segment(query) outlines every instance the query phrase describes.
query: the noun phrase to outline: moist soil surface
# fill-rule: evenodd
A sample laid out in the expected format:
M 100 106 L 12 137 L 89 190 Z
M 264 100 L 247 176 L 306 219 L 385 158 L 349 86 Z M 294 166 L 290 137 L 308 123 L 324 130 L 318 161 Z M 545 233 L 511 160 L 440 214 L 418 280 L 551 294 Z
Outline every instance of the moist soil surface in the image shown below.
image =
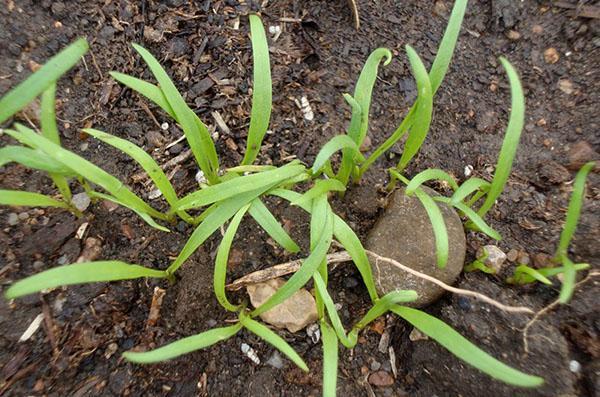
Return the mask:
M 591 159 L 600 146 L 599 77 L 600 25 L 595 1 L 582 15 L 562 1 L 559 8 L 542 1 L 495 1 L 471 1 L 448 75 L 437 94 L 432 129 L 422 149 L 407 171 L 410 176 L 429 167 L 442 168 L 464 181 L 466 165 L 476 177 L 491 178 L 511 105 L 507 82 L 497 57 L 506 56 L 520 73 L 527 98 L 526 124 L 509 183 L 487 220 L 504 236 L 498 247 L 538 266 L 547 266 L 558 241 L 574 174 L 582 159 Z M 6 0 L 0 6 L 0 95 L 26 77 L 33 69 L 80 35 L 88 38 L 92 51 L 60 81 L 58 115 L 63 144 L 118 177 L 146 199 L 154 187 L 133 177 L 141 171 L 128 157 L 80 133 L 81 128 L 93 126 L 141 145 L 163 163 L 187 150 L 185 142 L 173 144 L 183 134 L 167 115 L 112 80 L 108 71 L 118 71 L 153 80 L 129 43 L 141 43 L 161 61 L 192 108 L 218 135 L 216 143 L 223 167 L 236 165 L 243 155 L 249 119 L 252 65 L 247 14 L 254 5 L 234 0 L 100 1 L 73 2 Z M 210 348 L 162 364 L 141 366 L 124 362 L 120 353 L 138 347 L 155 347 L 235 320 L 219 306 L 212 292 L 213 263 L 220 236 L 218 232 L 184 264 L 174 285 L 152 280 L 105 283 L 56 290 L 9 302 L 0 300 L 0 394 L 10 396 L 196 396 L 321 395 L 321 349 L 305 332 L 279 332 L 306 360 L 311 370 L 307 375 L 284 359 L 279 364 L 273 347 L 246 332 Z M 371 150 L 393 133 L 417 95 L 404 52 L 406 43 L 414 47 L 428 66 L 432 62 L 452 5 L 450 1 L 358 1 L 361 25 L 356 31 L 347 1 L 265 1 L 261 13 L 265 25 L 282 27 L 277 41 L 269 34 L 274 96 L 271 128 L 259 155 L 259 163 L 280 165 L 295 157 L 310 165 L 322 144 L 346 129 L 350 114 L 341 94 L 351 91 L 369 52 L 380 46 L 393 50 L 393 63 L 381 69 L 374 91 L 369 133 Z M 524 349 L 522 329 L 531 316 L 506 313 L 470 299 L 448 295 L 425 310 L 445 321 L 490 354 L 526 372 L 544 376 L 546 383 L 541 389 L 523 390 L 502 384 L 463 363 L 433 341 L 411 335 L 412 327 L 394 316 L 384 316 L 364 331 L 354 350 L 340 350 L 338 394 L 346 396 L 501 396 L 594 395 L 600 393 L 600 355 L 597 281 L 591 279 L 578 285 L 572 301 L 547 313 L 531 328 L 528 353 Z M 0 282 L 4 290 L 13 281 L 54 266 L 75 261 L 92 237 L 98 243 L 97 259 L 116 259 L 164 269 L 183 246 L 193 229 L 180 222 L 168 234 L 151 228 L 129 211 L 100 202 L 92 204 L 82 220 L 60 210 L 0 208 Z M 364 240 L 383 209 L 387 168 L 399 161 L 399 145 L 372 167 L 360 185 L 352 187 L 343 200 L 334 199 L 334 208 Z M 503 282 L 517 264 L 509 261 L 501 275 L 463 274 L 456 285 L 484 293 L 508 304 L 529 306 L 536 312 L 555 300 L 560 284 L 515 287 Z M 229 263 L 229 280 L 293 258 L 272 242 L 252 220 L 243 221 Z M 592 172 L 580 224 L 569 255 L 579 262 L 599 263 L 599 176 Z M 368 296 L 354 267 L 346 263 L 331 273 L 330 290 L 347 327 L 368 310 Z M 0 187 L 55 194 L 50 179 L 18 165 L 0 169 Z M 307 253 L 308 218 L 302 211 L 274 199 L 267 203 Z M 195 189 L 197 167 L 191 157 L 172 170 L 172 181 L 180 195 Z M 155 286 L 167 290 L 157 323 L 147 320 Z M 467 262 L 481 245 L 492 243 L 480 234 L 467 233 Z M 39 313 L 43 319 L 40 329 L 26 342 L 16 342 Z M 306 121 L 296 102 L 306 96 L 316 117 Z M 252 346 L 262 362 L 257 365 L 240 352 L 241 342 Z M 17 119 L 35 122 L 35 112 L 23 112 Z M 74 235 L 83 222 L 89 223 L 82 240 Z M 159 199 L 151 201 L 158 208 L 166 205 Z M 228 129 L 217 126 L 219 114 Z M 241 302 L 243 291 L 230 297 Z M 2 145 L 12 141 L 4 135 Z

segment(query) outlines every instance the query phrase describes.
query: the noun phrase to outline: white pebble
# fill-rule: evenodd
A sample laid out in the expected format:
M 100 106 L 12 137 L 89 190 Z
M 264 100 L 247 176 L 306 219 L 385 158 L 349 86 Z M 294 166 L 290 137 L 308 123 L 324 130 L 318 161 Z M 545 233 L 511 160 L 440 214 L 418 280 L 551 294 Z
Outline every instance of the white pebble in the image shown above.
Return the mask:
M 574 373 L 579 373 L 581 370 L 581 365 L 578 361 L 574 360 L 571 360 L 569 363 L 569 370 Z
M 318 324 L 317 323 L 313 323 L 307 327 L 307 333 L 313 343 L 313 344 L 317 344 L 319 342 L 320 338 L 320 329 Z
M 74 195 L 73 195 L 72 199 L 72 203 L 78 210 L 83 212 L 87 209 L 91 202 L 90 198 L 85 192 L 81 192 Z
M 170 125 L 166 122 L 165 122 L 161 124 L 161 129 L 165 131 L 168 130 L 169 126 Z
M 475 168 L 471 165 L 466 165 L 464 169 L 464 173 L 465 177 L 469 177 L 472 173 L 474 169 Z
M 258 365 L 260 364 L 260 360 L 256 352 L 252 347 L 245 343 L 241 343 L 241 351 L 253 362 Z
M 195 176 L 196 181 L 201 185 L 207 183 L 207 180 L 202 170 L 199 170 Z

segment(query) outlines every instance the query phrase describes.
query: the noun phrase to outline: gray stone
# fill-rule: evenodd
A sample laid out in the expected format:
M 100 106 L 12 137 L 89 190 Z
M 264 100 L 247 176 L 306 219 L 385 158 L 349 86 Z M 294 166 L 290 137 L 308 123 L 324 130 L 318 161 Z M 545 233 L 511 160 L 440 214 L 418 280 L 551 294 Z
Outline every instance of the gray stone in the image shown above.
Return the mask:
M 280 354 L 276 351 L 272 354 L 272 356 L 267 360 L 266 364 L 277 369 L 282 369 L 284 365 L 284 363 Z
M 83 212 L 87 209 L 90 204 L 90 197 L 85 192 L 81 192 L 74 195 L 73 195 L 72 199 L 72 203 L 78 210 Z
M 17 225 L 19 221 L 19 218 L 17 214 L 15 213 L 9 213 L 7 219 L 7 223 L 11 226 Z
M 384 213 L 369 234 L 366 245 L 367 249 L 385 257 L 391 258 L 406 266 L 436 278 L 448 284 L 452 284 L 463 269 L 466 250 L 466 240 L 462 222 L 456 212 L 445 204 L 437 203 L 445 220 L 449 243 L 449 253 L 447 265 L 443 269 L 437 266 L 435 242 L 432 226 L 425 210 L 418 198 L 405 196 L 403 187 L 394 192 Z M 371 263 L 378 293 L 382 295 L 395 290 L 416 290 L 419 299 L 410 303 L 411 306 L 422 307 L 432 303 L 440 297 L 444 291 L 441 287 L 409 274 L 390 264 L 384 263 Z M 422 187 L 429 195 L 437 195 L 434 191 L 426 187 Z

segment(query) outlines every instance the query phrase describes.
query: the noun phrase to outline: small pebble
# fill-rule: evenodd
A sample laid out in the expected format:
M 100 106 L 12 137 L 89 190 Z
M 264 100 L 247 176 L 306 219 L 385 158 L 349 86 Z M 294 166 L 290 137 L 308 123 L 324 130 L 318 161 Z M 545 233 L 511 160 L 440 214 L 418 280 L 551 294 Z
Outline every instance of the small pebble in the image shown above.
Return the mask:
M 9 213 L 7 219 L 7 223 L 11 226 L 17 225 L 19 221 L 19 218 L 17 214 L 15 213 Z
M 271 366 L 277 369 L 282 369 L 284 365 L 284 363 L 278 351 L 275 351 L 272 355 L 266 362 L 266 364 Z
M 459 296 L 458 299 L 458 305 L 461 309 L 465 311 L 469 311 L 471 308 L 471 304 L 470 300 L 466 297 L 462 296 Z
M 381 363 L 377 362 L 379 361 L 373 360 L 375 361 L 371 362 L 370 367 L 371 371 L 378 371 L 381 367 Z
M 18 216 L 19 220 L 25 220 L 29 219 L 29 214 L 26 212 L 21 212 L 23 213 L 19 213 Z
M 85 142 L 81 144 L 79 148 L 80 150 L 80 151 L 84 152 L 88 149 L 89 145 L 89 143 Z
M 417 328 L 413 328 L 413 329 L 409 335 L 409 340 L 411 340 L 413 342 L 424 340 L 428 340 L 429 338 L 428 336 L 424 334 L 419 330 Z
M 558 52 L 555 48 L 552 47 L 547 49 L 544 52 L 544 58 L 547 64 L 554 64 L 559 61 L 560 56 Z
M 169 124 L 166 122 L 165 122 L 161 124 L 161 129 L 165 131 L 169 129 Z
M 91 202 L 90 198 L 85 192 L 81 192 L 74 195 L 73 195 L 72 199 L 72 203 L 78 210 L 83 212 L 87 209 Z
M 343 284 L 346 289 L 349 289 L 357 287 L 359 284 L 359 282 L 353 277 L 348 277 L 344 279 Z
M 578 361 L 574 360 L 571 360 L 569 363 L 569 370 L 574 373 L 579 373 L 581 370 L 581 365 Z
M 558 83 L 558 86 L 560 90 L 564 93 L 568 95 L 572 94 L 575 90 L 572 81 L 571 81 L 567 79 L 560 79 Z
M 391 374 L 385 371 L 379 371 L 374 373 L 373 373 L 369 376 L 368 381 L 371 385 L 382 387 L 390 386 L 394 384 L 394 379 Z
M 520 39 L 521 35 L 520 33 L 514 30 L 509 30 L 506 34 L 507 38 L 510 40 L 516 41 L 516 40 Z
M 509 251 L 507 254 L 507 260 L 511 262 L 515 262 L 518 256 L 519 252 L 515 249 L 514 248 L 510 250 Z
M 45 263 L 41 261 L 35 261 L 33 264 L 33 268 L 37 271 L 38 271 L 42 270 L 45 266 Z
M 183 221 L 179 221 L 176 227 L 176 229 L 180 232 L 184 232 L 187 228 L 187 223 Z

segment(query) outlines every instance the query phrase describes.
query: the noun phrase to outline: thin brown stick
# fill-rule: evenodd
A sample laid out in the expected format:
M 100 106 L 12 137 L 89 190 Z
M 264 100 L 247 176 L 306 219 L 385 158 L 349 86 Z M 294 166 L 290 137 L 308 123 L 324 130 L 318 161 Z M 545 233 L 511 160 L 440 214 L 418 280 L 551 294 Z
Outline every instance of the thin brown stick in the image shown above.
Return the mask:
M 355 29 L 358 30 L 360 26 L 360 20 L 358 8 L 356 1 L 357 0 L 347 0 L 348 4 L 350 7 L 352 12 L 354 25 Z
M 523 329 L 523 340 L 524 350 L 527 355 L 530 352 L 528 343 L 529 333 L 530 328 L 541 318 L 541 316 L 549 312 L 555 308 L 561 302 L 557 299 L 551 303 L 543 308 L 535 314 L 533 318 L 527 323 Z M 575 289 L 588 281 L 593 277 L 600 276 L 600 272 L 596 271 L 590 271 L 584 279 L 579 282 L 575 284 Z
M 507 312 L 518 313 L 535 313 L 530 308 L 522 306 L 513 306 L 505 305 L 483 294 L 474 291 L 453 287 L 433 277 L 415 270 L 400 263 L 393 259 L 381 256 L 373 252 L 365 250 L 368 255 L 377 262 L 381 261 L 392 265 L 402 270 L 415 276 L 435 284 L 448 291 L 458 295 L 470 296 Z M 228 290 L 237 290 L 248 284 L 262 282 L 267 280 L 296 272 L 301 267 L 302 260 L 295 260 L 266 269 L 251 273 L 241 278 L 226 286 Z M 353 260 L 346 250 L 339 252 L 327 255 L 327 263 L 333 263 L 348 262 Z

